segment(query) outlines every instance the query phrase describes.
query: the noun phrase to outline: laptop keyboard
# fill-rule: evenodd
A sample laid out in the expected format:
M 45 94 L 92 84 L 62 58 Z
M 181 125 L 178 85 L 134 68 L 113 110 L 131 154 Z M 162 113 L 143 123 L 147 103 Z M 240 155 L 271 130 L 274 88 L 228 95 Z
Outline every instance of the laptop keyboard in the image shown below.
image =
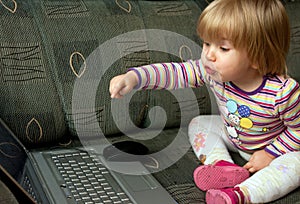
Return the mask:
M 73 199 L 79 204 L 97 204 L 129 204 L 133 203 L 115 180 L 107 168 L 97 159 L 95 155 L 91 155 L 86 152 L 76 152 L 74 153 L 70 153 L 57 155 L 53 155 L 52 159 L 54 163 L 57 167 L 65 183 L 61 186 L 68 198 Z

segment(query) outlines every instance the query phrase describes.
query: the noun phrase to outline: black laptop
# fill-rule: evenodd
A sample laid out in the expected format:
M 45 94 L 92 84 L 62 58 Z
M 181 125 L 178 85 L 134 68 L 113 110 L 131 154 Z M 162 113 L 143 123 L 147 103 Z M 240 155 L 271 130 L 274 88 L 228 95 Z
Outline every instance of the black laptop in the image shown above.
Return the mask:
M 136 161 L 119 163 L 117 162 L 106 162 L 102 155 L 96 152 L 106 147 L 97 144 L 95 152 L 93 146 L 89 147 L 59 148 L 49 150 L 39 150 L 31 151 L 27 150 L 0 118 L 0 162 L 1 180 L 5 181 L 13 192 L 18 191 L 29 197 L 27 202 L 34 202 L 44 204 L 50 203 L 59 204 L 85 204 L 100 203 L 127 204 L 131 203 L 138 204 L 174 204 L 176 202 L 170 195 L 148 171 L 141 162 Z M 130 174 L 126 174 L 121 171 L 115 171 L 118 167 L 137 171 Z

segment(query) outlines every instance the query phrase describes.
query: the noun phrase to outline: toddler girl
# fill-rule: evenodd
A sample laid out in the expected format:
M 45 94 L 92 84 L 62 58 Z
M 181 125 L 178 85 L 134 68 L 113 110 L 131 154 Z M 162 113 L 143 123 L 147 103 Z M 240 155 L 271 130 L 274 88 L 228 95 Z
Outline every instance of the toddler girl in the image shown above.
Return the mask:
M 111 81 L 110 92 L 112 98 L 120 98 L 134 88 L 139 89 L 169 89 L 191 87 L 197 87 L 207 84 L 214 93 L 220 112 L 220 116 L 198 116 L 191 121 L 188 134 L 194 151 L 197 156 L 204 164 L 195 169 L 194 174 L 195 183 L 202 190 L 207 191 L 206 196 L 207 203 L 225 204 L 248 203 L 261 203 L 273 201 L 287 194 L 298 187 L 300 182 L 300 108 L 299 99 L 300 94 L 299 83 L 287 75 L 286 56 L 289 50 L 290 36 L 289 21 L 284 7 L 279 0 L 214 0 L 201 14 L 197 28 L 198 33 L 203 42 L 203 48 L 200 60 L 191 60 L 181 63 L 160 63 L 132 68 L 125 74 L 114 77 Z M 248 161 L 243 167 L 234 164 L 228 150 L 237 152 Z M 209 129 L 212 119 L 214 127 Z

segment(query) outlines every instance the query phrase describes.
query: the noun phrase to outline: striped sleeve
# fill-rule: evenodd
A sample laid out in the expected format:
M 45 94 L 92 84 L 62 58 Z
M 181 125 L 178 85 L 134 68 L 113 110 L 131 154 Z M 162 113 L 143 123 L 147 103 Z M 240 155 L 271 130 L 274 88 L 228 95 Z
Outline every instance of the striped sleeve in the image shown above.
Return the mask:
M 277 94 L 275 102 L 275 110 L 279 115 L 280 119 L 284 122 L 286 128 L 271 144 L 267 146 L 265 150 L 275 156 L 279 156 L 288 152 L 299 151 L 300 149 L 300 92 L 299 85 L 294 79 L 288 78 L 284 83 L 280 90 Z
M 167 89 L 169 90 L 189 87 L 193 88 L 201 86 L 204 84 L 202 67 L 200 60 L 196 61 L 191 60 L 186 62 L 178 63 L 170 62 L 172 63 L 159 63 L 147 65 L 139 67 L 130 68 L 128 71 L 134 71 L 138 76 L 139 82 L 136 89 Z

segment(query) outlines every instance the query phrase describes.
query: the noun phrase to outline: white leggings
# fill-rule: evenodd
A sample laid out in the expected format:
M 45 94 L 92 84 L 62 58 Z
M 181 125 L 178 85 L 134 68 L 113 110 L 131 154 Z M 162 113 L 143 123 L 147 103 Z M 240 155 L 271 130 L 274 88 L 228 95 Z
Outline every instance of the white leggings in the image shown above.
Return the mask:
M 252 203 L 264 203 L 273 201 L 284 196 L 293 190 L 300 186 L 300 152 L 292 152 L 281 156 L 273 160 L 270 165 L 262 169 L 240 184 L 238 185 L 243 191 L 247 193 Z M 205 116 L 206 115 L 195 117 L 190 123 L 188 133 L 190 142 L 195 153 L 198 158 L 206 157 L 204 164 L 211 164 L 218 160 L 225 160 L 233 163 L 233 161 L 228 151 L 238 152 L 244 159 L 249 160 L 250 155 L 235 148 L 227 138 L 223 128 L 224 125 L 220 117 L 215 115 Z

